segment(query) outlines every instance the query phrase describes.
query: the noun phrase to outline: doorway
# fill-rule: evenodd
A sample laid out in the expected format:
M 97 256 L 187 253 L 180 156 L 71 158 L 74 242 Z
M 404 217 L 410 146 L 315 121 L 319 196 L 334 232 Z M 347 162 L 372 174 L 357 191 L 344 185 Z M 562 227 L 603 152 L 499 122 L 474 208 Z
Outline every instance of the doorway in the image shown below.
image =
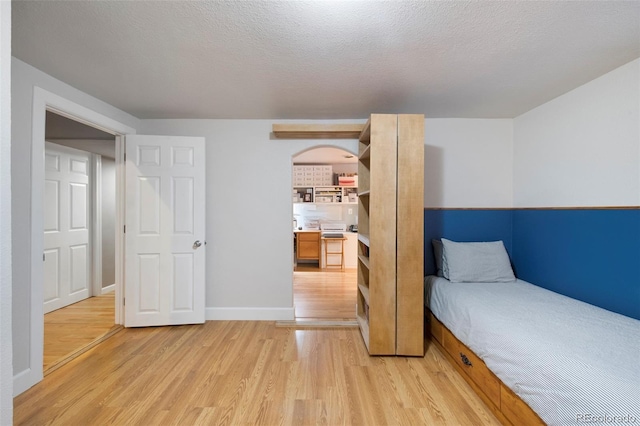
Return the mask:
M 28 336 L 22 361 L 21 371 L 15 374 L 13 382 L 15 396 L 42 380 L 43 376 L 44 316 L 43 304 L 44 296 L 43 234 L 44 230 L 43 219 L 44 183 L 45 125 L 46 112 L 50 111 L 114 135 L 116 139 L 116 190 L 117 198 L 116 229 L 123 229 L 123 162 L 124 135 L 137 133 L 135 128 L 107 116 L 89 107 L 77 103 L 35 85 L 33 89 L 31 141 L 30 146 L 30 176 L 31 188 L 29 196 L 30 211 L 29 216 L 30 228 L 29 233 L 28 256 L 30 266 L 28 272 L 29 310 L 23 315 L 28 316 L 27 326 Z M 123 235 L 118 231 L 116 240 L 115 324 L 122 324 L 122 287 L 123 283 L 122 276 Z M 95 103 L 97 109 L 109 110 Z M 21 346 L 15 343 L 17 338 L 14 334 L 14 348 Z
M 116 208 L 116 136 L 47 110 L 45 118 L 44 206 L 43 211 L 44 237 L 44 327 L 43 374 L 48 374 L 111 335 L 121 327 L 115 325 L 116 230 L 115 226 Z
M 292 212 L 293 216 L 293 290 L 296 321 L 332 320 L 343 321 L 355 321 L 357 273 L 357 156 L 343 149 L 329 146 L 317 146 L 292 156 L 293 184 Z M 335 240 L 327 240 L 327 234 L 343 237 Z

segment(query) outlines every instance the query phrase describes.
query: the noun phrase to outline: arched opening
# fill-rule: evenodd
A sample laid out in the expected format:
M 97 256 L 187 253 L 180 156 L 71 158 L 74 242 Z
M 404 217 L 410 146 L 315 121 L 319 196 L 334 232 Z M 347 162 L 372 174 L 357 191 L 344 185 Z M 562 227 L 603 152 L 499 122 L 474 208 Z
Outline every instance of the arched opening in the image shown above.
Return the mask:
M 292 201 L 293 291 L 296 320 L 350 320 L 355 320 L 357 285 L 357 174 L 358 160 L 356 154 L 335 146 L 314 146 L 292 156 Z

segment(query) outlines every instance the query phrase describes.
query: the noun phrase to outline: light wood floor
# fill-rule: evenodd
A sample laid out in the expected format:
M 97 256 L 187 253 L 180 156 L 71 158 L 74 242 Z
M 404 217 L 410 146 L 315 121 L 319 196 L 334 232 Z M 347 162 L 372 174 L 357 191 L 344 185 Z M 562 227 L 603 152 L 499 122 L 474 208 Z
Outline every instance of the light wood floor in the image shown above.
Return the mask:
M 331 270 L 325 271 L 315 269 L 317 272 L 295 271 L 293 278 L 294 285 L 293 289 L 296 319 L 346 320 L 355 320 L 357 290 L 357 270 L 335 271 Z
M 497 420 L 435 347 L 429 346 L 425 358 L 369 357 L 358 330 L 349 328 L 300 330 L 275 327 L 274 322 L 210 321 L 204 325 L 126 329 L 47 376 L 43 381 L 14 399 L 14 422 L 18 425 L 277 425 L 337 424 L 354 425 L 433 425 L 498 425 Z
M 114 291 L 104 295 L 92 297 L 44 315 L 44 345 L 43 368 L 45 372 L 76 351 L 86 346 L 107 333 L 114 327 L 115 312 Z

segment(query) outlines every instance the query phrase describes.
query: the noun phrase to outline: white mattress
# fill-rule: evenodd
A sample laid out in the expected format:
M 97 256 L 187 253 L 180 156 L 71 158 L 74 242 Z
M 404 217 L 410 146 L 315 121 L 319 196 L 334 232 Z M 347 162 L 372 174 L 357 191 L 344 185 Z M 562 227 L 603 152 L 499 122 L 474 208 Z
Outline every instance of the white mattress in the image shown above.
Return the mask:
M 452 283 L 441 277 L 430 276 L 425 279 L 425 303 L 435 316 L 462 342 L 484 361 L 490 370 L 529 405 L 549 425 L 587 424 L 619 424 L 640 423 L 640 321 L 605 310 L 558 294 L 520 280 L 510 283 Z

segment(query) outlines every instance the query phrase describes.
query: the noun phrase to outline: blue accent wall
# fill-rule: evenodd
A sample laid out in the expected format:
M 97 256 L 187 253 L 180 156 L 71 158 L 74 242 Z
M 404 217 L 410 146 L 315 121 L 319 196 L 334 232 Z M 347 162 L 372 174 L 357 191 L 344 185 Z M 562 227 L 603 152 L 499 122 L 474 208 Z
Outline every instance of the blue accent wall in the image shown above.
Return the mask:
M 424 210 L 425 221 L 424 229 L 425 235 L 424 243 L 425 263 L 424 271 L 426 275 L 434 275 L 436 270 L 431 242 L 432 239 L 445 238 L 455 241 L 477 242 L 502 240 L 510 256 L 512 251 L 512 211 L 503 209 L 465 210 Z
M 640 319 L 640 209 L 521 209 L 503 210 L 480 209 L 459 210 L 425 209 L 425 274 L 434 274 L 435 268 L 431 239 L 444 237 L 456 241 L 488 241 L 503 240 L 510 255 L 516 277 L 551 290 L 621 314 Z
M 519 278 L 551 290 L 640 320 L 640 210 L 619 209 L 559 210 L 513 210 L 513 260 L 516 274 Z

